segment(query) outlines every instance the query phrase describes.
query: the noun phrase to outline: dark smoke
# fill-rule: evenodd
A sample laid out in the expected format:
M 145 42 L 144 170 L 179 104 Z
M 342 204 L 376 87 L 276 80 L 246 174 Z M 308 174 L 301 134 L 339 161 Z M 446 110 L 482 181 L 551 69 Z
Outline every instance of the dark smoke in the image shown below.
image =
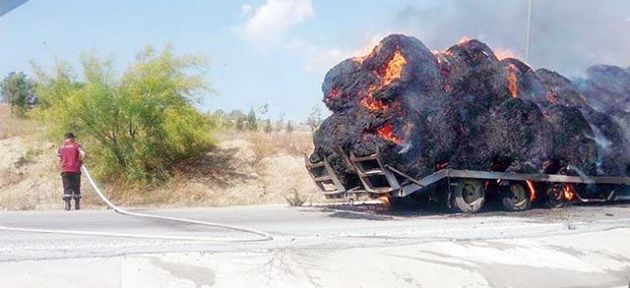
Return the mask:
M 587 67 L 603 63 L 630 66 L 630 0 L 605 0 L 601 1 L 583 0 L 532 0 L 530 55 L 528 63 L 533 67 L 546 67 L 573 77 L 581 75 Z M 460 0 L 427 1 L 409 6 L 401 10 L 395 18 L 393 25 L 396 30 L 417 37 L 433 49 L 441 50 L 449 46 L 463 36 L 480 39 L 494 48 L 508 49 L 520 57 L 525 57 L 528 0 L 507 0 L 503 1 L 487 0 L 464 1 Z

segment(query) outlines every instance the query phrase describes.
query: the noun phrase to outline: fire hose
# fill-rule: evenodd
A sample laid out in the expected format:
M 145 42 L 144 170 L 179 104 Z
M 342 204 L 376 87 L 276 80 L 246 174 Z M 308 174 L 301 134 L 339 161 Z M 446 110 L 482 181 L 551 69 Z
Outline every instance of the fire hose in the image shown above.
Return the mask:
M 180 223 L 199 225 L 218 228 L 246 233 L 256 235 L 256 238 L 210 237 L 201 237 L 149 234 L 119 233 L 71 230 L 44 229 L 0 226 L 0 230 L 9 231 L 37 233 L 66 234 L 69 235 L 94 236 L 128 238 L 154 239 L 169 240 L 193 241 L 216 242 L 249 242 L 273 240 L 272 236 L 268 233 L 253 229 L 230 225 L 191 219 L 166 216 L 135 212 L 129 211 L 118 206 L 111 202 L 102 192 L 92 177 L 87 167 L 84 164 L 81 169 L 92 187 L 95 193 L 104 204 L 115 212 L 122 215 Z

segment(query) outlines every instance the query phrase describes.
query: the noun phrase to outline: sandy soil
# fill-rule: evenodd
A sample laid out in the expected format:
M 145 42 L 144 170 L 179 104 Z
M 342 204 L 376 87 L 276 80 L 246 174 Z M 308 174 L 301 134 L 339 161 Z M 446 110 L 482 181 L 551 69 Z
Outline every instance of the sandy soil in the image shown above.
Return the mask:
M 49 142 L 38 140 L 31 136 L 16 136 L 0 140 L 0 210 L 62 209 L 62 204 L 61 198 L 62 194 L 61 181 L 58 170 L 55 145 Z M 98 200 L 91 192 L 85 179 L 82 184 L 85 191 L 84 203 L 90 206 L 98 204 Z

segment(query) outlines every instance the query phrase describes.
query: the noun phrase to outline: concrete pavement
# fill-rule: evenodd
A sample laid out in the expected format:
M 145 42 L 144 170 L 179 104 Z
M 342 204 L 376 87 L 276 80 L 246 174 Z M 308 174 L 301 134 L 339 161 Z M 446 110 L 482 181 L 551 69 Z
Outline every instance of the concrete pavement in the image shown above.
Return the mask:
M 452 215 L 431 211 L 386 212 L 376 206 L 294 208 L 275 206 L 181 209 L 157 210 L 144 212 L 244 226 L 269 232 L 274 235 L 274 241 L 241 243 L 180 241 L 30 233 L 0 231 L 0 283 L 11 283 L 9 287 L 326 287 L 628 287 L 630 274 L 630 204 L 607 206 L 577 206 L 557 210 L 535 209 L 522 213 L 491 212 L 474 215 Z M 194 225 L 151 220 L 118 215 L 108 210 L 5 212 L 0 214 L 0 225 L 31 228 L 64 229 L 104 232 L 207 236 L 218 237 L 247 237 L 243 233 Z

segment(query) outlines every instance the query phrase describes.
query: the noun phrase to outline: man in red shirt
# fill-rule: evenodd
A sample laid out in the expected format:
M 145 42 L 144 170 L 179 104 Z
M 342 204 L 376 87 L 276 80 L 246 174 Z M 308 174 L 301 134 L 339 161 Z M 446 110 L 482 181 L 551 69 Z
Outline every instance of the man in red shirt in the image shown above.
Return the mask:
M 80 210 L 80 202 L 81 194 L 80 190 L 81 182 L 81 168 L 85 154 L 85 153 L 80 144 L 76 143 L 76 138 L 74 134 L 70 132 L 65 135 L 65 139 L 64 141 L 58 150 L 58 156 L 60 160 L 59 164 L 60 164 L 63 187 L 63 199 L 65 203 L 65 210 L 71 210 L 71 199 L 75 199 L 75 210 Z

